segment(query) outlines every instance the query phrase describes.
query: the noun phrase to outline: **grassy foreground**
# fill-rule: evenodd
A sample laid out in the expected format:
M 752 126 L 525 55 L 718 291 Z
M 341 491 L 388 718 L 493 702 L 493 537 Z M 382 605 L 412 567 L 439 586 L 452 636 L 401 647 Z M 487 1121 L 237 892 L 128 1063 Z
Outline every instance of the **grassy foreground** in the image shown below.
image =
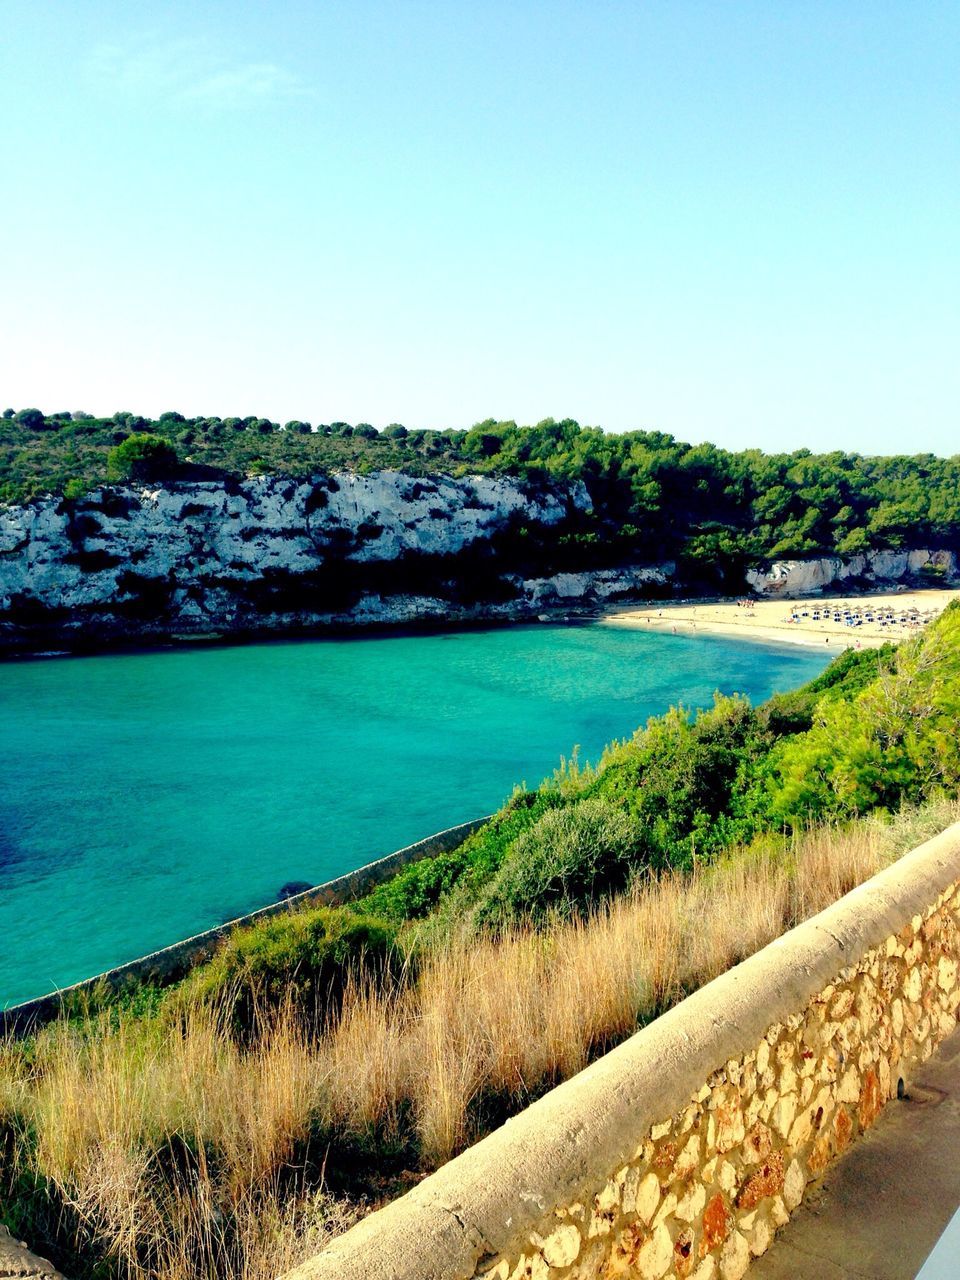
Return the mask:
M 24 1042 L 0 1044 L 0 1204 L 10 1228 L 52 1253 L 71 1276 L 174 1280 L 203 1276 L 267 1280 L 311 1254 L 368 1208 L 395 1194 L 694 989 L 833 900 L 960 815 L 955 722 L 960 701 L 960 610 L 953 609 L 924 635 L 892 652 L 844 655 L 816 682 L 754 710 L 742 699 L 723 699 L 696 718 L 674 710 L 608 751 L 595 769 L 570 762 L 534 793 L 521 792 L 459 851 L 414 865 L 353 910 L 314 909 L 241 932 L 177 988 L 139 990 L 124 1001 L 76 1012 Z
M 843 832 L 819 827 L 776 849 L 731 856 L 716 866 L 666 874 L 606 903 L 588 915 L 436 948 L 399 982 L 348 977 L 338 1019 L 312 1035 L 292 1003 L 281 1004 L 253 1044 L 239 1042 L 224 1005 L 163 1003 L 152 1015 L 112 1008 L 89 1020 L 55 1023 L 27 1045 L 8 1043 L 0 1052 L 0 1117 L 4 1162 L 0 1198 L 12 1227 L 35 1241 L 52 1242 L 71 1275 L 268 1280 L 308 1256 L 372 1205 L 414 1180 L 694 989 L 848 891 L 915 844 L 960 817 L 960 804 L 939 803 L 886 822 L 866 819 Z

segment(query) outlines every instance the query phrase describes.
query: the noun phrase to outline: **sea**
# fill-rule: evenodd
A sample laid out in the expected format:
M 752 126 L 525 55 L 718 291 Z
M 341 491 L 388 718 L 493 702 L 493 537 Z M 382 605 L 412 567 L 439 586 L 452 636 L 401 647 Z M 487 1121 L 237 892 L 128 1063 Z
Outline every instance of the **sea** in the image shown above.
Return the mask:
M 495 811 L 521 782 L 533 788 L 576 749 L 581 760 L 596 760 L 606 742 L 628 737 L 649 718 L 677 703 L 693 708 L 711 704 L 715 692 L 743 691 L 755 702 L 817 676 L 832 655 L 817 649 L 722 637 L 656 634 L 596 624 L 539 625 L 427 635 L 325 639 L 6 662 L 0 673 L 0 1008 L 49 992 L 272 902 L 287 881 L 320 883 L 444 828 Z

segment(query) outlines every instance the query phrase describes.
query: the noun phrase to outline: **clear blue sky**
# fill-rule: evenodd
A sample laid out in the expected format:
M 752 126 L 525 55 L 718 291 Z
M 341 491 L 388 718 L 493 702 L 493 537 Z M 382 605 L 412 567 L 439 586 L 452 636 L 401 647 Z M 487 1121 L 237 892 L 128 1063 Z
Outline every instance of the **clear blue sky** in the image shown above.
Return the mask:
M 0 0 L 0 400 L 16 407 L 288 417 L 463 427 L 485 417 L 571 416 L 615 430 L 641 426 L 732 447 L 960 451 L 960 4 L 949 2 L 678 0 L 566 3 L 375 3 L 364 0 L 160 3 L 99 0 Z

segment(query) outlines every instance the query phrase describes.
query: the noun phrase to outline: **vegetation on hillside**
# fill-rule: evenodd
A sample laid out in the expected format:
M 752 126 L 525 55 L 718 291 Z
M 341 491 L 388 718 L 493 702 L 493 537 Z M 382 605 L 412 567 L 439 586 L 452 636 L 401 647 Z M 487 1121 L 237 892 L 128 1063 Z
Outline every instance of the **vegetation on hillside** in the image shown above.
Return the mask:
M 535 792 L 518 791 L 498 816 L 452 853 L 415 863 L 352 908 L 312 908 L 242 931 L 177 987 L 94 1002 L 23 1042 L 0 1045 L 0 1196 L 13 1229 L 53 1250 L 75 1278 L 275 1276 L 375 1202 L 395 1193 L 676 1001 L 959 816 L 960 750 L 953 727 L 960 712 L 960 608 L 952 606 L 927 631 L 893 649 L 843 654 L 817 681 L 753 709 L 743 698 L 723 698 L 695 716 L 676 708 L 609 749 L 595 766 L 568 761 Z
M 0 502 L 22 501 L 47 492 L 77 497 L 96 485 L 121 479 L 222 478 L 256 474 L 309 475 L 340 469 L 398 469 L 414 474 L 494 472 L 525 477 L 585 481 L 596 509 L 558 532 L 558 550 L 568 564 L 615 558 L 678 558 L 690 576 L 730 574 L 765 557 L 854 552 L 911 545 L 960 547 L 960 455 L 947 460 L 930 455 L 876 458 L 840 453 L 767 455 L 757 450 L 730 452 L 708 444 L 686 445 L 661 432 L 637 431 L 613 434 L 566 419 L 522 427 L 513 422 L 484 421 L 469 430 L 410 430 L 396 423 L 379 432 L 367 424 L 289 422 L 282 425 L 261 417 L 189 418 L 170 412 L 153 421 L 124 411 L 102 420 L 80 412 L 49 414 L 30 408 L 0 416 Z
M 413 864 L 366 898 L 364 909 L 392 920 L 423 918 L 433 911 L 430 928 L 451 927 L 469 919 L 474 927 L 507 924 L 553 911 L 572 915 L 600 897 L 621 891 L 640 874 L 692 867 L 765 835 L 820 820 L 845 821 L 879 810 L 888 812 L 960 791 L 960 748 L 954 728 L 960 713 L 960 609 L 953 605 L 924 634 L 898 647 L 845 652 L 812 683 L 753 708 L 743 696 L 717 697 L 713 707 L 693 714 L 679 707 L 651 719 L 632 739 L 609 746 L 596 766 L 581 767 L 575 757 L 534 792 L 518 791 L 501 813 L 454 852 Z

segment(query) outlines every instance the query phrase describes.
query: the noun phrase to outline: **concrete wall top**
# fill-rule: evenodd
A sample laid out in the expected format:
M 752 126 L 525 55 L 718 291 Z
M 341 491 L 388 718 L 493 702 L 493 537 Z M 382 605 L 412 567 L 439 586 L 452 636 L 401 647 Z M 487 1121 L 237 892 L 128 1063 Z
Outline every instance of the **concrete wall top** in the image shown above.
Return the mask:
M 613 1168 L 629 1159 L 636 1134 L 680 1108 L 709 1075 L 756 1044 L 773 1024 L 785 1021 L 870 950 L 926 912 L 960 879 L 960 822 L 695 993 L 428 1178 L 408 1194 L 363 1221 L 288 1276 L 292 1280 L 464 1280 L 518 1236 L 534 1228 L 553 1207 L 590 1194 Z

